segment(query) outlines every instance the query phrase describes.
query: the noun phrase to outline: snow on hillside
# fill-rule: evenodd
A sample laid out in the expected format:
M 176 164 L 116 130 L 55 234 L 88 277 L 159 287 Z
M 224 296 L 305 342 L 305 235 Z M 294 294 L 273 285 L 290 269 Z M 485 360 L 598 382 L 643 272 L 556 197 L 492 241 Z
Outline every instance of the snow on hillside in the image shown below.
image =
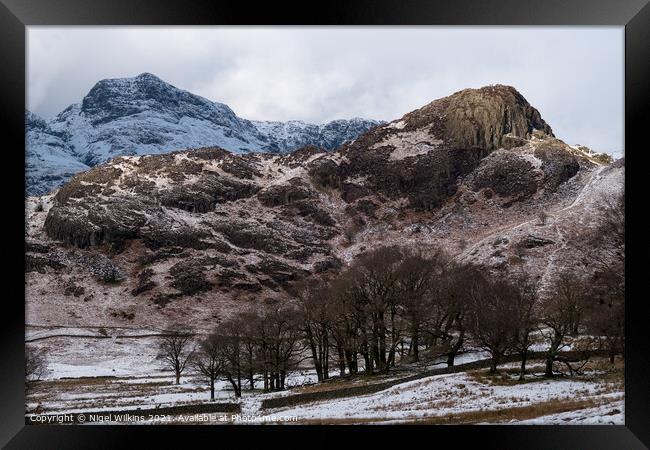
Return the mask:
M 259 152 L 286 153 L 309 144 L 331 150 L 356 137 L 380 122 L 357 118 L 349 120 L 336 120 L 320 126 L 299 121 L 281 122 L 253 122 L 239 117 L 225 104 L 214 102 L 175 87 L 147 72 L 131 78 L 100 80 L 80 103 L 71 105 L 52 119 L 46 121 L 31 113 L 27 113 L 28 195 L 41 195 L 60 185 L 76 173 L 118 156 L 166 153 L 170 151 L 210 146 L 217 146 L 236 153 Z
M 75 174 L 90 168 L 77 159 L 72 148 L 64 139 L 63 135 L 52 130 L 44 120 L 35 114 L 26 112 L 26 139 L 28 151 L 26 155 L 26 175 L 29 194 L 39 195 L 45 194 Z

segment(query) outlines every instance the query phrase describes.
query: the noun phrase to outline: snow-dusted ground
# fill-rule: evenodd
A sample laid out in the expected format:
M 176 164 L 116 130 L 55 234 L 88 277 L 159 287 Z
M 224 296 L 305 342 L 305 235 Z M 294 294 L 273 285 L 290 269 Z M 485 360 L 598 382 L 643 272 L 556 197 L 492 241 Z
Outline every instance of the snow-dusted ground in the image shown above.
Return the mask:
M 314 369 L 306 368 L 292 373 L 287 380 L 287 391 L 268 393 L 244 390 L 242 399 L 236 399 L 227 381 L 219 381 L 216 386 L 216 402 L 241 403 L 241 414 L 249 416 L 267 416 L 298 417 L 297 423 L 396 423 L 434 420 L 449 416 L 525 407 L 551 401 L 590 400 L 581 409 L 545 415 L 511 423 L 623 423 L 624 418 L 622 381 L 607 381 L 596 372 L 574 379 L 546 379 L 541 376 L 541 365 L 528 364 L 539 373 L 529 375 L 526 383 L 495 383 L 470 373 L 462 373 L 434 376 L 400 384 L 373 394 L 311 403 L 294 407 L 262 410 L 263 399 L 319 390 L 325 390 L 402 378 L 421 371 L 445 366 L 443 358 L 429 362 L 403 366 L 386 376 L 369 379 L 361 378 L 344 382 L 335 380 L 331 385 L 317 385 Z M 164 370 L 157 358 L 157 341 L 153 336 L 137 337 L 153 332 L 145 329 L 109 329 L 103 332 L 91 329 L 28 327 L 26 336 L 33 341 L 28 345 L 47 350 L 50 370 L 44 381 L 37 383 L 28 396 L 26 407 L 28 412 L 55 413 L 143 409 L 209 402 L 208 384 L 190 374 L 182 377 L 180 385 L 175 385 L 173 374 Z M 487 358 L 486 352 L 473 351 L 458 355 L 456 365 Z M 518 362 L 501 366 L 501 370 L 516 369 Z M 105 334 L 113 337 L 105 338 L 86 337 Z
M 548 425 L 566 424 L 573 425 L 579 424 L 590 425 L 624 425 L 624 400 L 610 402 L 596 407 L 580 410 L 542 416 L 532 419 L 519 421 L 512 423 L 523 424 Z
M 351 422 L 378 419 L 390 421 L 415 421 L 420 419 L 461 414 L 473 411 L 489 411 L 528 406 L 552 400 L 570 400 L 593 399 L 609 403 L 622 401 L 623 392 L 616 390 L 610 392 L 607 385 L 597 381 L 551 380 L 542 379 L 526 383 L 505 386 L 491 385 L 477 381 L 465 373 L 440 375 L 398 385 L 371 395 L 321 402 L 273 411 L 287 415 L 296 415 L 305 421 L 347 419 Z M 558 416 L 567 417 L 578 417 L 569 412 Z M 616 422 L 616 416 L 608 417 Z

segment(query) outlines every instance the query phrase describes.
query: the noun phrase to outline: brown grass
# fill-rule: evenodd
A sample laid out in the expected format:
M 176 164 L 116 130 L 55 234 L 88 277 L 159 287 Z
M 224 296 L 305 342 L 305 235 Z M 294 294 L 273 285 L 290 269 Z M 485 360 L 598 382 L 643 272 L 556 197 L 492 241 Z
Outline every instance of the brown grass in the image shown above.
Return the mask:
M 493 423 L 508 422 L 514 420 L 520 421 L 548 415 L 584 409 L 598 406 L 609 403 L 605 401 L 598 401 L 591 399 L 577 400 L 555 399 L 544 402 L 537 403 L 532 405 L 502 409 L 472 411 L 461 413 L 437 417 L 431 417 L 420 419 L 416 419 L 408 423 L 415 424 L 456 424 Z
M 610 402 L 590 399 L 582 400 L 565 400 L 557 399 L 532 405 L 505 409 L 472 411 L 437 417 L 417 418 L 407 418 L 405 422 L 400 419 L 396 419 L 400 423 L 418 425 L 447 425 L 508 422 L 514 420 L 520 421 L 548 415 L 579 410 L 603 405 Z M 330 418 L 328 419 L 314 419 L 298 420 L 297 425 L 346 425 L 365 424 L 391 421 L 391 418 Z
M 541 366 L 527 368 L 527 373 L 523 381 L 518 381 L 519 373 L 519 368 L 500 369 L 496 374 L 490 374 L 488 369 L 481 369 L 466 371 L 467 375 L 471 380 L 479 383 L 497 386 L 509 386 L 540 381 L 544 379 L 534 375 L 531 372 L 536 372 L 541 369 L 542 370 Z

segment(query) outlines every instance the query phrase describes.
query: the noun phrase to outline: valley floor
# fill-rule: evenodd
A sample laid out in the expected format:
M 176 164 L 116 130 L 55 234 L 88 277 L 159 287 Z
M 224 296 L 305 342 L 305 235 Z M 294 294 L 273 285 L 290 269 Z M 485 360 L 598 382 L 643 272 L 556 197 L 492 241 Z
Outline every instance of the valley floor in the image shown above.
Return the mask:
M 343 380 L 334 378 L 326 383 L 316 384 L 315 372 L 309 369 L 299 370 L 290 376 L 287 391 L 264 393 L 260 390 L 243 390 L 243 399 L 236 399 L 226 382 L 217 382 L 215 402 L 239 409 L 240 413 L 205 414 L 180 412 L 186 405 L 210 405 L 208 384 L 191 376 L 183 377 L 177 386 L 172 373 L 160 370 L 161 364 L 156 358 L 156 339 L 153 332 L 146 330 L 101 330 L 28 327 L 26 339 L 30 345 L 48 350 L 50 371 L 45 379 L 31 384 L 26 402 L 27 424 L 32 414 L 54 414 L 102 412 L 126 413 L 158 408 L 177 408 L 179 412 L 142 420 L 141 423 L 261 423 L 318 424 L 459 424 L 467 423 L 554 424 L 624 424 L 624 406 L 623 362 L 619 361 L 613 367 L 606 361 L 594 357 L 582 375 L 544 379 L 541 361 L 531 361 L 525 382 L 517 381 L 519 363 L 503 364 L 496 376 L 490 376 L 485 369 L 474 369 L 458 373 L 436 375 L 404 382 L 398 380 L 426 370 L 445 367 L 442 361 L 400 367 L 386 375 Z M 271 398 L 375 384 L 387 381 L 395 385 L 369 394 L 329 399 L 285 407 L 263 408 L 261 402 Z M 484 359 L 488 356 L 481 352 L 468 352 L 458 357 L 456 365 Z M 129 423 L 132 419 L 123 419 L 116 414 L 112 422 Z

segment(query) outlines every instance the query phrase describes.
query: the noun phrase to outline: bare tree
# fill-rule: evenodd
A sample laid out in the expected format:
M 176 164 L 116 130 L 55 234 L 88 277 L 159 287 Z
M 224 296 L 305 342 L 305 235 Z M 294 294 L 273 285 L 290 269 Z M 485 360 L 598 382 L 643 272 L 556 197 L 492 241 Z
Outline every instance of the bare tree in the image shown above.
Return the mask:
M 329 284 L 330 308 L 329 310 L 330 316 L 329 322 L 332 336 L 339 354 L 339 370 L 342 377 L 345 373 L 345 366 L 347 366 L 351 375 L 357 374 L 359 369 L 358 356 L 361 349 L 360 330 L 360 315 L 356 303 L 356 297 L 354 293 L 354 282 L 348 274 L 344 273 L 340 277 Z M 340 359 L 341 354 L 343 355 L 343 363 Z
M 521 359 L 520 373 L 519 380 L 524 380 L 528 353 L 532 343 L 530 338 L 533 331 L 536 329 L 539 322 L 538 311 L 538 296 L 536 288 L 529 278 L 522 274 L 515 280 L 514 285 L 517 289 L 514 293 L 514 334 L 512 344 L 512 349 L 520 355 Z
M 190 359 L 193 352 L 193 334 L 188 331 L 182 330 L 180 326 L 174 326 L 164 332 L 160 339 L 158 358 L 164 361 L 166 367 L 173 371 L 175 375 L 176 384 L 180 384 L 180 378 L 186 367 Z
M 614 265 L 605 271 L 597 271 L 592 278 L 589 286 L 588 295 L 590 299 L 587 316 L 584 321 L 587 331 L 593 335 L 598 337 L 600 346 L 608 351 L 610 361 L 613 365 L 617 354 L 623 355 L 625 347 L 625 294 L 624 279 L 620 274 L 624 271 L 623 264 Z
M 40 380 L 48 373 L 46 353 L 44 349 L 36 349 L 26 346 L 25 349 L 25 378 L 26 382 Z
M 603 340 L 603 345 L 608 349 L 610 361 L 613 363 L 616 354 L 624 355 L 625 341 L 625 230 L 625 194 L 623 190 L 619 194 L 603 199 L 599 205 L 600 221 L 594 231 L 588 235 L 586 248 L 596 247 L 600 251 L 585 251 L 587 263 L 596 269 L 591 274 L 588 294 L 591 299 L 589 306 L 589 315 L 586 321 L 587 328 Z
M 199 350 L 193 354 L 191 361 L 198 375 L 209 383 L 210 389 L 210 400 L 214 402 L 215 396 L 215 383 L 222 372 L 225 362 L 222 349 L 222 345 L 219 336 L 215 334 L 211 334 L 207 338 L 200 342 Z
M 386 372 L 394 363 L 395 352 L 400 336 L 397 318 L 400 300 L 398 283 L 399 271 L 399 266 L 404 257 L 403 251 L 398 247 L 382 247 L 359 256 L 350 271 L 355 283 L 353 290 L 362 329 L 363 345 L 367 348 L 366 361 L 366 372 L 372 373 L 375 367 L 380 371 Z
M 242 378 L 245 361 L 243 329 L 243 322 L 241 316 L 236 316 L 226 321 L 221 323 L 215 330 L 213 334 L 213 345 L 217 346 L 222 355 L 223 363 L 219 375 L 231 384 L 236 397 L 241 397 Z
M 542 324 L 547 328 L 542 330 L 542 333 L 549 342 L 549 348 L 547 352 L 545 375 L 549 377 L 553 376 L 553 364 L 561 350 L 566 346 L 565 337 L 578 331 L 579 325 L 583 318 L 585 307 L 585 287 L 582 281 L 576 274 L 569 272 L 563 272 L 556 279 L 550 293 L 542 302 Z
M 300 344 L 303 340 L 299 324 L 299 317 L 295 308 L 288 306 L 266 305 L 261 313 L 256 332 L 258 339 L 258 358 L 260 370 L 263 374 L 265 390 L 279 391 L 285 389 L 287 375 L 294 370 L 302 360 L 300 356 L 305 348 Z
M 489 373 L 496 373 L 497 367 L 502 358 L 512 346 L 516 327 L 514 316 L 514 300 L 517 296 L 515 287 L 503 280 L 490 279 L 484 276 L 477 276 L 468 288 L 470 299 L 470 326 L 472 334 L 480 346 L 491 354 L 492 360 Z
M 258 338 L 255 332 L 258 328 L 257 324 L 261 318 L 256 312 L 244 311 L 239 314 L 239 319 L 238 323 L 242 348 L 242 359 L 241 361 L 242 369 L 248 381 L 249 389 L 254 391 L 255 387 L 255 372 L 258 366 L 256 358 Z
M 438 293 L 437 309 L 441 312 L 437 313 L 438 321 L 434 329 L 437 329 L 437 334 L 442 340 L 442 347 L 443 355 L 447 357 L 447 366 L 452 367 L 458 354 L 465 345 L 466 333 L 468 326 L 469 314 L 471 310 L 471 292 L 467 289 L 477 277 L 481 277 L 480 270 L 470 265 L 451 265 L 443 274 Z
M 318 381 L 328 380 L 329 376 L 329 361 L 331 317 L 330 289 L 326 282 L 321 281 L 301 283 L 298 287 L 299 313 L 300 327 L 309 348 L 316 371 Z M 343 366 L 342 376 L 345 370 Z
M 429 314 L 433 292 L 435 288 L 434 284 L 440 275 L 443 257 L 441 252 L 435 252 L 427 258 L 420 254 L 407 255 L 399 265 L 397 278 L 399 293 L 401 299 L 403 314 L 406 321 L 410 340 L 409 352 L 414 362 L 420 361 L 419 350 L 421 343 L 422 328 L 424 327 Z

